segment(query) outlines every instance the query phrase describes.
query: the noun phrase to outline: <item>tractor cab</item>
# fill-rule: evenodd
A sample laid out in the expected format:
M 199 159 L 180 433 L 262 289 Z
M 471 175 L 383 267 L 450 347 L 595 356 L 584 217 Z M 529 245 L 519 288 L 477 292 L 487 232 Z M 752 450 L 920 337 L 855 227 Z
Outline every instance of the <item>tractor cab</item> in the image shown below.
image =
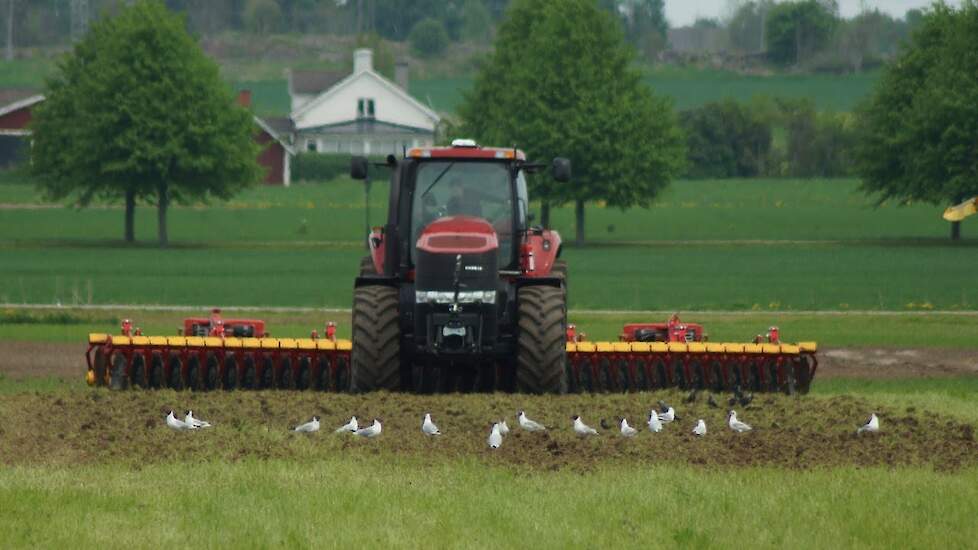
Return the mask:
M 485 375 L 501 365 L 514 375 L 519 357 L 552 357 L 551 361 L 524 367 L 520 387 L 536 391 L 561 391 L 562 383 L 565 318 L 565 267 L 558 260 L 561 242 L 558 232 L 529 225 L 527 175 L 548 166 L 527 162 L 524 152 L 514 148 L 483 147 L 471 140 L 454 140 L 450 146 L 411 148 L 401 160 L 390 156 L 380 165 L 390 170 L 391 181 L 386 225 L 372 230 L 368 239 L 370 255 L 362 260 L 354 298 L 352 371 L 353 389 L 413 387 L 412 368 L 437 368 L 440 376 Z M 570 179 L 570 161 L 556 157 L 550 166 L 553 179 L 564 183 Z M 368 180 L 368 161 L 362 157 L 352 158 L 351 177 Z M 520 328 L 519 320 L 530 315 L 545 337 Z M 390 335 L 397 333 L 399 341 L 392 343 Z

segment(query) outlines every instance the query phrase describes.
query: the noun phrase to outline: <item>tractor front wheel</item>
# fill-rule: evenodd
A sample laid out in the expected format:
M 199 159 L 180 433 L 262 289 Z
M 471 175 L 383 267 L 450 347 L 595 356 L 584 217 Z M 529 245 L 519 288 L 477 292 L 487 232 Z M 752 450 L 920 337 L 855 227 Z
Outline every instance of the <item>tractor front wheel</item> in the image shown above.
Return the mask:
M 383 286 L 366 286 L 355 289 L 352 317 L 353 328 L 351 362 L 351 389 L 354 393 L 385 389 L 396 390 L 401 386 L 400 355 L 399 297 L 398 288 Z
M 566 318 L 565 293 L 563 289 L 545 286 L 529 286 L 518 289 L 518 341 L 516 374 L 517 388 L 520 392 L 563 394 L 567 392 L 567 374 L 565 369 L 566 355 Z

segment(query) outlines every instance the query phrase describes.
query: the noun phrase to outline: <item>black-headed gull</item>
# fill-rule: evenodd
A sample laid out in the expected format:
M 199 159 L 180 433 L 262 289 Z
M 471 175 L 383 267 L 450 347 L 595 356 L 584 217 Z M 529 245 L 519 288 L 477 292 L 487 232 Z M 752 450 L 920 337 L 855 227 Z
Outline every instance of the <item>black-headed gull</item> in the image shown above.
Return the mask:
M 739 420 L 738 420 L 736 411 L 731 409 L 728 413 L 728 425 L 733 431 L 741 433 L 753 430 L 751 426 Z
M 581 436 L 596 435 L 599 433 L 595 429 L 588 426 L 581 420 L 580 416 L 576 415 L 572 417 L 574 422 L 573 426 L 574 432 Z
M 380 435 L 382 431 L 382 427 L 380 421 L 374 418 L 373 424 L 367 427 L 358 429 L 355 434 L 362 437 L 372 438 Z
M 338 428 L 333 433 L 340 433 L 347 432 L 356 433 L 359 428 L 359 425 L 356 416 L 352 416 L 349 422 Z
M 879 432 L 879 419 L 876 413 L 872 413 L 869 419 L 866 424 L 857 429 L 857 434 L 860 434 L 864 432 L 870 432 L 872 433 Z
M 422 431 L 425 435 L 430 436 L 434 436 L 441 435 L 441 433 L 437 426 L 432 422 L 431 418 L 430 413 L 426 413 L 423 420 L 422 427 Z
M 659 415 L 659 421 L 663 424 L 670 423 L 676 420 L 675 410 L 671 406 L 666 408 L 666 410 Z
M 210 423 L 193 417 L 193 410 L 188 410 L 184 420 L 185 423 L 192 426 L 196 428 L 202 428 L 211 427 Z
M 546 429 L 543 425 L 537 422 L 530 419 L 526 416 L 525 412 L 521 410 L 518 414 L 518 418 L 519 426 L 523 429 L 530 432 L 534 432 L 545 431 Z
M 654 409 L 650 411 L 649 418 L 647 422 L 648 428 L 650 432 L 657 433 L 662 430 L 662 424 L 657 413 Z
M 707 432 L 707 428 L 704 419 L 699 419 L 696 425 L 692 430 L 692 434 L 698 436 L 704 436 Z
M 300 425 L 296 426 L 293 430 L 294 432 L 309 433 L 316 432 L 320 430 L 320 416 L 313 416 L 310 421 Z
M 179 431 L 197 429 L 195 426 L 188 425 L 187 423 L 175 417 L 175 415 L 171 409 L 166 417 L 166 425 L 170 428 Z
M 489 447 L 495 449 L 500 447 L 502 442 L 502 436 L 500 432 L 500 427 L 499 423 L 493 423 L 492 428 L 487 440 Z
M 627 437 L 633 437 L 639 432 L 634 427 L 629 426 L 626 418 L 621 418 L 620 423 L 620 432 L 622 436 Z

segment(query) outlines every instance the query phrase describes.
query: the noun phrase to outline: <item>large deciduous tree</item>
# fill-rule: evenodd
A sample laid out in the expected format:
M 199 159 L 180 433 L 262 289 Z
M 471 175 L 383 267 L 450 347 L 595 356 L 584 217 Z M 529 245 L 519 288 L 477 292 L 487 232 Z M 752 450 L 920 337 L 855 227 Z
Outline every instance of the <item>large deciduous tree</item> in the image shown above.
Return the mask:
M 943 4 L 936 4 L 928 11 L 906 47 L 886 69 L 871 97 L 859 108 L 856 167 L 863 180 L 862 190 L 878 197 L 880 201 L 923 202 L 942 204 L 959 201 L 978 193 L 978 55 L 978 7 L 973 0 L 966 0 L 958 10 Z M 960 227 L 956 221 L 951 228 L 951 239 L 959 238 Z
M 830 5 L 819 0 L 805 0 L 777 4 L 768 11 L 765 26 L 765 35 L 768 57 L 776 63 L 787 65 L 792 63 L 799 64 L 825 46 L 831 37 L 838 20 Z
M 170 202 L 189 202 L 214 197 L 227 198 L 243 186 L 259 181 L 262 171 L 256 160 L 259 149 L 253 139 L 254 128 L 250 113 L 236 104 L 230 90 L 220 78 L 216 64 L 207 58 L 186 31 L 183 17 L 170 12 L 157 0 L 140 0 L 112 17 L 102 18 L 61 62 L 54 76 L 46 83 L 46 99 L 35 112 L 31 165 L 41 187 L 53 198 L 75 197 L 82 206 L 97 198 L 110 199 L 125 198 L 126 212 L 125 238 L 134 241 L 133 219 L 136 200 L 147 199 L 155 203 L 158 211 L 158 239 L 164 247 L 168 241 L 166 218 Z
M 684 142 L 670 104 L 652 94 L 631 64 L 634 55 L 613 15 L 599 9 L 593 0 L 514 0 L 499 28 L 494 50 L 460 109 L 466 131 L 484 143 L 499 145 L 517 145 L 534 158 L 569 157 L 575 166 L 571 184 L 558 184 L 546 177 L 532 179 L 532 195 L 543 202 L 543 224 L 548 224 L 548 205 L 575 202 L 577 244 L 585 243 L 585 202 L 602 201 L 613 207 L 649 206 L 657 193 L 681 170 L 684 158 Z

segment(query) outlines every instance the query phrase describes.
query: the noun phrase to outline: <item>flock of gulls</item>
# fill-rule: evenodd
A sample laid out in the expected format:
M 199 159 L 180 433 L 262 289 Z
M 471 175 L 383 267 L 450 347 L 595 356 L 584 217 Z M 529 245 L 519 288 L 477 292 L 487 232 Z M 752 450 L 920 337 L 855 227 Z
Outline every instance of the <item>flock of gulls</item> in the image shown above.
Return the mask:
M 660 401 L 659 410 L 651 409 L 646 424 L 649 432 L 655 433 L 661 432 L 665 425 L 676 423 L 679 419 L 674 408 Z M 335 429 L 334 433 L 349 433 L 359 437 L 372 438 L 380 436 L 382 432 L 382 425 L 379 419 L 373 419 L 372 424 L 362 426 L 354 415 L 347 423 Z M 166 415 L 166 425 L 173 430 L 181 431 L 205 429 L 211 427 L 210 423 L 194 417 L 192 410 L 188 410 L 183 420 L 177 418 L 172 410 Z M 510 429 L 505 419 L 492 423 L 487 441 L 489 448 L 496 449 L 502 445 L 504 436 L 510 433 Z M 517 415 L 517 421 L 519 428 L 527 432 L 546 432 L 549 427 L 530 419 L 522 409 Z M 727 414 L 727 427 L 735 433 L 743 433 L 751 431 L 752 427 L 739 419 L 735 410 L 729 410 Z M 579 415 L 571 417 L 573 430 L 578 436 L 586 437 L 599 435 L 600 431 L 585 424 Z M 430 413 L 425 413 L 421 425 L 421 431 L 424 436 L 432 437 L 441 436 L 442 432 L 433 421 Z M 298 433 L 312 433 L 320 431 L 320 416 L 313 416 L 311 420 L 294 427 L 291 431 Z M 629 424 L 626 418 L 622 417 L 617 420 L 619 436 L 630 438 L 637 436 L 640 431 Z M 879 417 L 874 412 L 865 424 L 856 430 L 856 434 L 880 432 Z M 703 418 L 699 418 L 690 432 L 695 437 L 707 436 L 707 426 Z M 602 429 L 613 429 L 602 418 L 601 423 Z

